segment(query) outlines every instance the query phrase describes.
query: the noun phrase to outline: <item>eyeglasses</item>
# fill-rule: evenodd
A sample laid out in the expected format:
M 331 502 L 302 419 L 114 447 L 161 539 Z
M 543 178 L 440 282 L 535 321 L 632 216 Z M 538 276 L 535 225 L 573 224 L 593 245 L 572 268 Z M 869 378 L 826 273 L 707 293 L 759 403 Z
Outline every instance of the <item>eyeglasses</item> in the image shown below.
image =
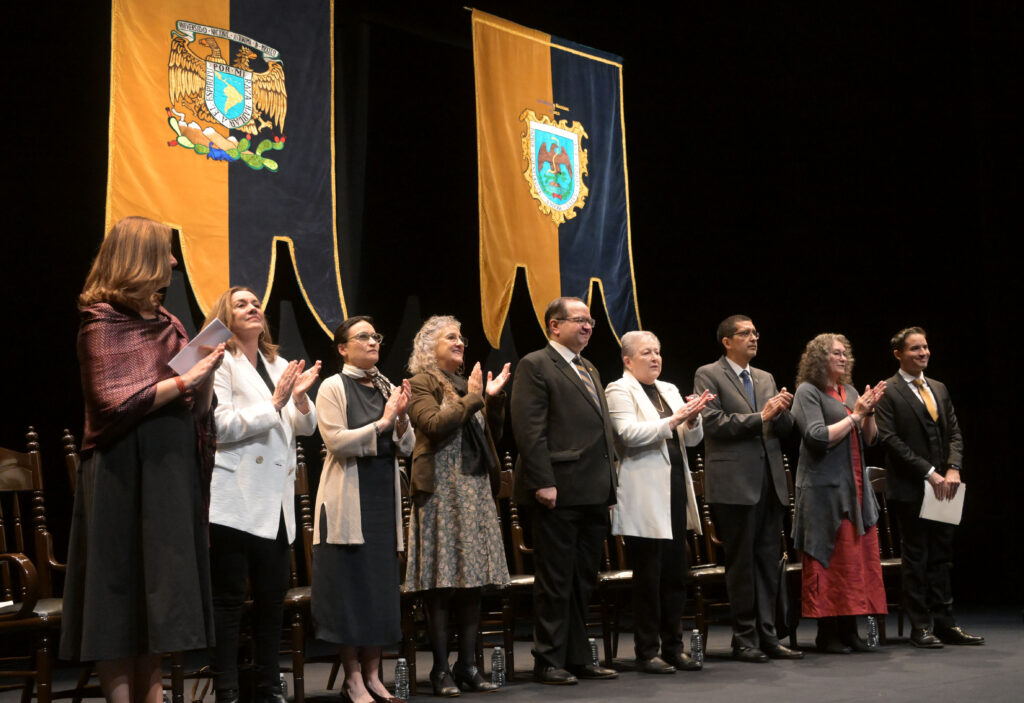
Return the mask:
M 846 358 L 849 356 L 845 350 L 831 350 L 829 355 L 841 358 Z
M 369 333 L 363 332 L 349 337 L 348 341 L 357 340 L 364 344 L 368 344 L 371 340 L 375 342 L 379 345 L 382 344 L 384 338 L 382 334 L 378 333 Z
M 731 336 L 739 337 L 745 339 L 751 337 L 755 339 L 759 339 L 760 335 L 758 331 L 754 329 L 745 329 L 740 331 L 736 332 Z
M 444 340 L 452 344 L 457 342 L 461 343 L 463 347 L 469 347 L 469 342 L 467 338 L 461 335 L 450 334 L 443 337 Z
M 593 327 L 597 322 L 592 318 L 588 317 L 576 316 L 578 317 L 564 318 L 554 318 L 557 320 L 571 322 L 580 325 L 587 325 Z

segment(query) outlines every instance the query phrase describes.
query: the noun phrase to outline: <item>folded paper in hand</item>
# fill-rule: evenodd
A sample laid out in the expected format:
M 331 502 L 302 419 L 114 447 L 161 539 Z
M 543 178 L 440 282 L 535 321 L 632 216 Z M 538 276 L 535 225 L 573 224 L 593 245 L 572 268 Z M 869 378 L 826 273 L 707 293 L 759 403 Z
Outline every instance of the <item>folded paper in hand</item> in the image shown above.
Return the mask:
M 227 341 L 231 336 L 231 332 L 220 320 L 215 318 L 211 323 L 198 334 L 169 362 L 169 366 L 179 375 L 186 373 L 209 352 L 204 353 L 201 347 L 215 347 L 219 344 Z
M 926 479 L 925 482 L 924 498 L 921 507 L 920 518 L 957 525 L 961 520 L 964 498 L 967 486 L 961 482 L 954 497 L 949 500 L 940 500 L 936 498 L 932 487 Z

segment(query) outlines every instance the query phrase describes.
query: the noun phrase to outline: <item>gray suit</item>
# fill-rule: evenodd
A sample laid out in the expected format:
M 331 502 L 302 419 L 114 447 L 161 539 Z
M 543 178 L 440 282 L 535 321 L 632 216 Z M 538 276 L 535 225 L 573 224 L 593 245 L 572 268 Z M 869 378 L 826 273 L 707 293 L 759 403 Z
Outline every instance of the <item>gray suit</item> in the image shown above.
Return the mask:
M 733 647 L 765 648 L 779 644 L 773 620 L 779 584 L 782 523 L 788 492 L 779 438 L 792 430 L 793 422 L 789 411 L 783 412 L 767 423 L 762 422 L 760 411 L 778 391 L 772 374 L 750 367 L 756 407 L 752 406 L 742 383 L 724 356 L 717 362 L 703 366 L 696 372 L 694 384 L 696 394 L 708 390 L 719 396 L 706 406 L 703 412 L 705 451 L 705 498 L 712 507 L 719 536 L 725 547 L 726 580 L 734 622 Z

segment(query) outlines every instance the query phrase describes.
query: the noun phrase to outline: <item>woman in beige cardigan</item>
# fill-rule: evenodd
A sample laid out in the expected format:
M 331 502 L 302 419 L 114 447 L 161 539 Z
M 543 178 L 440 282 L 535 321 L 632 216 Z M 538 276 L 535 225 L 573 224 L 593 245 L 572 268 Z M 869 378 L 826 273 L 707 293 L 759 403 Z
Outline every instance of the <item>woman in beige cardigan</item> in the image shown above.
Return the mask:
M 405 411 L 409 400 L 408 381 L 395 388 L 376 368 L 382 338 L 367 315 L 347 319 L 335 330 L 334 342 L 343 362 L 342 371 L 323 382 L 316 402 L 319 430 L 328 451 L 315 504 L 312 594 L 312 612 L 317 638 L 340 644 L 345 677 L 341 693 L 342 700 L 351 703 L 394 701 L 378 676 L 381 648 L 401 640 L 398 552 L 403 549 L 401 525 L 400 492 L 396 454 L 409 455 L 415 440 Z

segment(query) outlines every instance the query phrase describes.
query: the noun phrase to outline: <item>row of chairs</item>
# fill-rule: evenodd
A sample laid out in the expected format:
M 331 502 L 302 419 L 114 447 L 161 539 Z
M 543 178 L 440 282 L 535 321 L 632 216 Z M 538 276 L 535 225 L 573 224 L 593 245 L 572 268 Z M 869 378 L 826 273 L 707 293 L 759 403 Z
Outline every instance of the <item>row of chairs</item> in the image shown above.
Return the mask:
M 28 703 L 33 691 L 41 703 L 57 698 L 96 695 L 99 688 L 90 684 L 91 671 L 82 669 L 76 688 L 55 694 L 51 689 L 55 639 L 60 626 L 61 602 L 53 583 L 65 568 L 54 557 L 52 537 L 47 526 L 42 468 L 37 433 L 30 427 L 26 453 L 0 448 L 0 495 L 12 495 L 7 512 L 0 501 L 0 605 L 0 633 L 29 633 L 32 651 L 25 668 L 10 669 L 7 661 L 2 676 L 22 679 L 22 703 Z M 333 663 L 327 686 L 333 689 L 341 666 L 337 655 L 311 657 L 305 645 L 311 633 L 310 611 L 312 558 L 313 506 L 304 451 L 300 443 L 297 460 L 296 492 L 299 539 L 293 548 L 282 653 L 290 656 L 295 703 L 305 701 L 305 664 L 327 661 Z M 498 638 L 505 649 L 508 671 L 515 671 L 514 645 L 517 625 L 524 619 L 533 590 L 532 554 L 525 517 L 511 496 L 501 496 L 496 502 L 512 574 L 510 586 L 487 596 L 478 639 L 477 665 L 483 666 L 483 638 Z M 728 605 L 721 554 L 722 547 L 709 506 L 704 502 L 704 472 L 702 456 L 697 455 L 692 476 L 704 535 L 688 534 L 694 625 L 706 640 L 710 623 L 728 621 Z M 632 576 L 623 538 L 609 536 L 605 543 L 596 596 L 588 624 L 601 631 L 604 664 L 611 666 L 616 651 Z M 879 530 L 882 565 L 889 593 L 898 592 L 900 560 L 894 548 L 893 532 L 884 497 L 884 469 L 870 468 L 869 475 L 881 507 Z M 402 594 L 402 641 L 393 656 L 405 656 L 410 666 L 410 681 L 415 694 L 417 647 L 423 643 L 423 611 L 416 594 Z M 801 562 L 784 530 L 780 537 L 784 545 L 789 638 L 795 647 L 798 620 Z M 170 655 L 170 686 L 173 703 L 184 703 L 185 679 L 198 674 L 185 672 L 183 652 Z M 73 435 L 65 430 L 62 442 L 70 488 L 74 492 L 79 460 Z M 503 460 L 503 485 L 511 486 L 513 459 L 507 452 Z M 410 510 L 407 478 L 402 491 L 403 522 L 408 529 Z M 792 474 L 787 463 L 790 516 L 794 509 Z M 880 634 L 885 641 L 885 619 L 880 619 Z M 899 634 L 904 630 L 900 611 Z M 899 608 L 898 599 L 889 608 Z

